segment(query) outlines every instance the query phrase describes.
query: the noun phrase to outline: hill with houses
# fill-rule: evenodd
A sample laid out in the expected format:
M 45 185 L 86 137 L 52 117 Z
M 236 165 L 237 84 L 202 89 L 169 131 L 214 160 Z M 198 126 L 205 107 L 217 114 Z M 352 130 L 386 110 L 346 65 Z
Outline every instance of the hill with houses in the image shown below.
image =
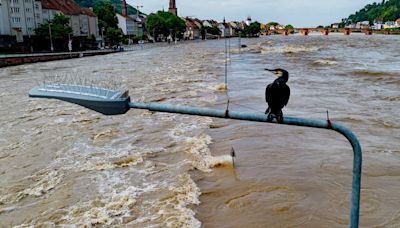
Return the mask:
M 385 22 L 391 21 L 395 21 L 400 18 L 400 0 L 387 0 L 389 1 L 382 0 L 382 3 L 375 3 L 366 5 L 365 7 L 355 13 L 351 15 L 343 22 L 347 24 L 368 21 L 372 24 L 377 20 Z

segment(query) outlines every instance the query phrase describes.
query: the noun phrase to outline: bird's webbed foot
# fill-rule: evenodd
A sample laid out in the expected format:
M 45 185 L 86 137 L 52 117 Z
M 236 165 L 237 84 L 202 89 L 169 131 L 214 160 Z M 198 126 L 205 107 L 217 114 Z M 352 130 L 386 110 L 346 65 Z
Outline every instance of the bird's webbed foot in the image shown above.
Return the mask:
M 284 120 L 283 113 L 281 110 L 280 113 L 276 115 L 277 122 L 279 123 L 283 123 L 283 118 Z
M 274 118 L 274 115 L 272 113 L 268 113 L 267 118 L 267 122 L 272 122 Z

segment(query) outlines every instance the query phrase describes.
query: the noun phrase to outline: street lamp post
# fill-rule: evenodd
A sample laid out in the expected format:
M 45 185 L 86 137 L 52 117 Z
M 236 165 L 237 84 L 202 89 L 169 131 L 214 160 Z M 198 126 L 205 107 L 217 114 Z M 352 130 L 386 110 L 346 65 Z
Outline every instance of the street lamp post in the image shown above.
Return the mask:
M 101 28 L 102 38 L 102 44 L 103 50 L 105 46 L 104 37 L 104 27 Z
M 49 29 L 50 43 L 51 52 L 54 52 L 54 50 L 52 38 L 51 23 L 48 23 Z

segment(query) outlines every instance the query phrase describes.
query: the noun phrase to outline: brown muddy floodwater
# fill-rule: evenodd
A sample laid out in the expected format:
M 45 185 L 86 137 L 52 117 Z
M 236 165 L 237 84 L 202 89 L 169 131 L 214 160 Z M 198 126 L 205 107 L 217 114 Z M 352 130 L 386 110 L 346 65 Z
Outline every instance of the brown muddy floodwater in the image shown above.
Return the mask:
M 344 227 L 348 225 L 349 203 L 351 188 L 352 150 L 350 145 L 344 137 L 334 132 L 306 128 L 157 113 L 133 110 L 122 116 L 107 117 L 72 104 L 54 100 L 29 99 L 26 93 L 46 76 L 63 75 L 96 79 L 100 83 L 117 81 L 130 90 L 131 98 L 136 101 L 169 103 L 194 106 L 224 108 L 226 99 L 222 84 L 224 80 L 224 40 L 197 42 L 103 56 L 25 65 L 0 69 L 0 227 L 57 226 L 181 227 Z M 262 69 L 280 67 L 290 71 L 291 100 L 284 110 L 285 115 L 309 118 L 326 119 L 325 111 L 329 110 L 331 119 L 347 125 L 358 135 L 364 151 L 360 223 L 362 227 L 400 227 L 400 36 L 358 35 L 345 36 L 333 34 L 329 36 L 273 36 L 257 39 L 242 40 L 249 46 L 237 55 L 237 40 L 231 39 L 232 51 L 229 67 L 229 94 L 231 98 L 231 110 L 264 113 L 266 106 L 264 100 L 264 87 L 275 78 Z M 236 170 L 231 167 L 229 154 L 232 147 L 236 150 Z

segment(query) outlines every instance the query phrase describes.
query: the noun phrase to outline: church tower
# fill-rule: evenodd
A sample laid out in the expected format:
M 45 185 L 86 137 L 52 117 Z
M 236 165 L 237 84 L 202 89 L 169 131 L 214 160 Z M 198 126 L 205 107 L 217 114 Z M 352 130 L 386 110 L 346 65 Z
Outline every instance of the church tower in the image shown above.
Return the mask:
M 177 16 L 177 14 L 176 1 L 174 0 L 170 0 L 169 5 L 169 12 L 176 16 Z
M 121 12 L 123 16 L 127 16 L 127 4 L 125 0 L 122 0 L 121 3 L 121 8 L 122 12 Z

